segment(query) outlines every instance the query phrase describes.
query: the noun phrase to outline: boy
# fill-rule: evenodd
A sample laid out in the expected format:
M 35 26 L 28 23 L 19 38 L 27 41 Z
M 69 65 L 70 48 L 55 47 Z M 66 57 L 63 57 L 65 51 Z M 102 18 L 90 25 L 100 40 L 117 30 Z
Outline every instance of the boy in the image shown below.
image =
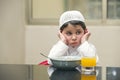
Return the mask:
M 78 11 L 74 11 L 76 10 L 72 11 L 67 11 L 62 14 L 59 21 L 59 33 L 58 35 L 60 39 L 53 47 L 50 51 L 49 55 L 47 55 L 51 58 L 54 58 L 62 56 L 78 56 L 82 57 L 85 56 L 90 57 L 95 56 L 97 57 L 95 53 L 96 53 L 96 49 L 95 49 L 94 45 L 93 45 L 89 43 L 88 44 L 88 40 L 91 34 L 87 29 L 85 24 L 85 20 L 82 14 Z M 98 58 L 97 59 L 98 61 Z M 50 64 L 50 61 L 49 62 Z

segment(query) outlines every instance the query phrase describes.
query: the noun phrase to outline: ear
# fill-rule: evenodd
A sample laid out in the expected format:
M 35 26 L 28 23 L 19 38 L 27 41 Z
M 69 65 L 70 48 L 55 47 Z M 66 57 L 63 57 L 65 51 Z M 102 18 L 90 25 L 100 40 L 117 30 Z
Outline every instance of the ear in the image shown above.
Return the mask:
M 62 30 L 59 30 L 58 32 L 59 34 L 62 33 Z
M 84 34 L 88 32 L 88 29 L 85 29 L 84 32 Z
M 62 30 L 59 31 L 62 33 Z

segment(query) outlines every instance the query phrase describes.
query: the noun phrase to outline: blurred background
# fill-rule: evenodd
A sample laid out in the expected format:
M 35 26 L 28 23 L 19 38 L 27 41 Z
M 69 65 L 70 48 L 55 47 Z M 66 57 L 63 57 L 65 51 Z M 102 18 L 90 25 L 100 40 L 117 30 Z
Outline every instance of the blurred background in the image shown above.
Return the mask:
M 99 65 L 106 66 L 120 66 L 119 60 L 120 61 L 119 55 L 120 57 L 120 36 L 119 38 L 120 32 L 120 0 L 46 0 L 48 1 L 42 0 L 0 0 L 0 64 L 37 64 L 41 61 L 45 60 L 47 58 L 45 58 L 39 54 L 40 52 L 45 54 L 48 55 L 51 48 L 57 41 L 58 39 L 57 35 L 58 29 L 58 24 L 59 18 L 62 13 L 67 10 L 79 10 L 84 16 L 86 20 L 86 25 L 92 34 L 89 40 L 89 42 L 95 45 L 97 49 L 97 53 L 99 57 Z

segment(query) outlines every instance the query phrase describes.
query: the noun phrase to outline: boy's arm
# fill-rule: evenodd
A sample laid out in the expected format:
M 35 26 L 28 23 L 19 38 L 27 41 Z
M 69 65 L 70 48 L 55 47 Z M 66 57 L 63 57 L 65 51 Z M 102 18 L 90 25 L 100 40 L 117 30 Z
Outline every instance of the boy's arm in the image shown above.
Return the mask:
M 68 47 L 64 42 L 60 40 L 60 41 L 57 42 L 57 45 L 56 43 L 50 51 L 49 55 L 47 55 L 51 58 L 57 57 L 65 55 L 65 54 L 68 49 Z

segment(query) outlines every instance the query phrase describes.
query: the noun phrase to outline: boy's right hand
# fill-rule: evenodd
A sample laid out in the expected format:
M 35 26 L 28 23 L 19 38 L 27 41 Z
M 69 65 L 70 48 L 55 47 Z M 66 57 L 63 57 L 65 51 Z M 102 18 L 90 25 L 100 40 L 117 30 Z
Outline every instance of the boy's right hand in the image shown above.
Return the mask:
M 67 40 L 63 34 L 59 31 L 58 34 L 58 36 L 67 46 L 68 44 Z

